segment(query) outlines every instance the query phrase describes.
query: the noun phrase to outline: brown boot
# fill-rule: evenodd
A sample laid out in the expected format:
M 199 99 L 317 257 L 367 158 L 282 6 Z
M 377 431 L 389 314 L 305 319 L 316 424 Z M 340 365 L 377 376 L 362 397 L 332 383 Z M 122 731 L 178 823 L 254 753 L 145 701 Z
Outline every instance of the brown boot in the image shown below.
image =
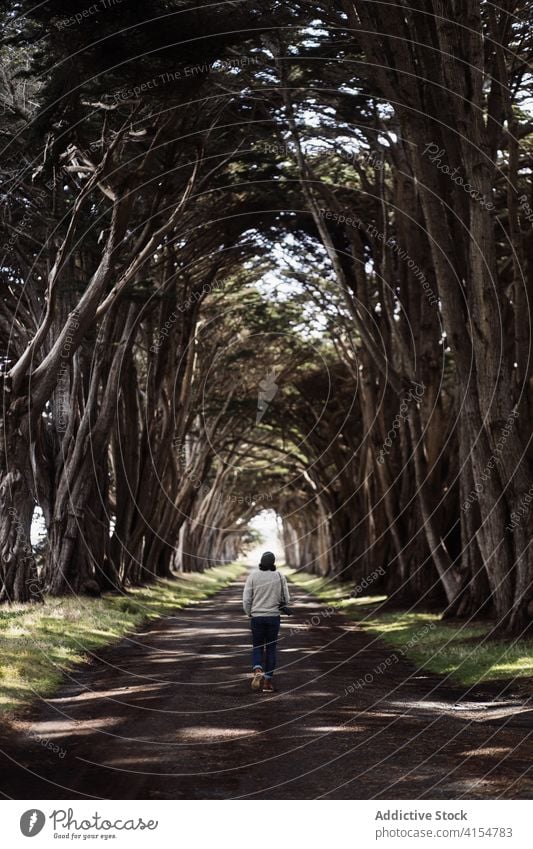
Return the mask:
M 259 690 L 263 682 L 263 670 L 259 668 L 254 671 L 251 683 L 252 690 Z
M 275 692 L 275 689 L 271 680 L 269 679 L 264 679 L 263 688 L 263 692 L 266 692 L 271 693 Z

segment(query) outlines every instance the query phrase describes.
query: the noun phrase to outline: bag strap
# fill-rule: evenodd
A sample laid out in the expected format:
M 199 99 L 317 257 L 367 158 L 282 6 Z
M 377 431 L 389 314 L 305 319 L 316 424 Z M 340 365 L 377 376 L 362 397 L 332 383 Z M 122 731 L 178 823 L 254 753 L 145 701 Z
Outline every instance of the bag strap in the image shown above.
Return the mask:
M 284 605 L 288 604 L 287 603 L 284 593 L 284 587 L 282 577 L 280 572 L 278 572 L 278 576 L 280 581 L 281 589 L 281 603 Z

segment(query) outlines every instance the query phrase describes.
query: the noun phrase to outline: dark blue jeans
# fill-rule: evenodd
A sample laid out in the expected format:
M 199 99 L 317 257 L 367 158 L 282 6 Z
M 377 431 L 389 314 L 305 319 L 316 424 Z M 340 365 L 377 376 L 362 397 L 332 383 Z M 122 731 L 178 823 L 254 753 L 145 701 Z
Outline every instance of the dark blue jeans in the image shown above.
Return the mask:
M 251 624 L 253 647 L 252 665 L 254 669 L 259 666 L 264 670 L 266 679 L 272 678 L 276 664 L 276 643 L 280 628 L 280 616 L 274 616 L 266 617 L 251 617 Z

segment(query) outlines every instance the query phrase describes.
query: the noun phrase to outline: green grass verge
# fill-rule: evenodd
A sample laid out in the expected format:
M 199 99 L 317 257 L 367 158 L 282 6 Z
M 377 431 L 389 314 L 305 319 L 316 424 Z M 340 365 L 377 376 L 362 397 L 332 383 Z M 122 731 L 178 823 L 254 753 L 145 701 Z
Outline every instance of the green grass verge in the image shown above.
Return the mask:
M 286 569 L 284 574 L 296 585 L 312 593 L 327 605 L 336 608 L 351 619 L 355 620 L 366 630 L 381 637 L 386 643 L 420 667 L 441 675 L 449 675 L 452 681 L 469 686 L 483 682 L 533 677 L 533 639 L 507 639 L 489 637 L 490 627 L 488 623 L 475 622 L 471 624 L 450 620 L 441 621 L 439 613 L 377 610 L 387 596 L 349 597 L 353 586 L 341 583 L 333 583 L 328 579 Z
M 241 563 L 212 568 L 203 573 L 192 573 L 181 575 L 173 580 L 161 580 L 149 587 L 129 590 L 126 595 L 105 595 L 100 598 L 77 597 L 49 598 L 42 605 L 24 604 L 13 605 L 0 611 L 0 716 L 7 717 L 22 710 L 37 697 L 51 696 L 62 681 L 64 671 L 87 658 L 87 653 L 117 641 L 126 634 L 133 632 L 146 622 L 207 598 L 242 574 L 244 567 Z

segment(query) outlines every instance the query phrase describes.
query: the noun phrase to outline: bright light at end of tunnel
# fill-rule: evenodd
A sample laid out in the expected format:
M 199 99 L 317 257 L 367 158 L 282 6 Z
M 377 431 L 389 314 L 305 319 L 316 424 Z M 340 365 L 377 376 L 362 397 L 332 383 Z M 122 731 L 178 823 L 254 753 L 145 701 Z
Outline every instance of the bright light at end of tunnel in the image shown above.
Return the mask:
M 258 565 L 261 555 L 265 551 L 272 551 L 275 555 L 278 563 L 283 562 L 284 558 L 283 548 L 279 534 L 280 529 L 278 525 L 276 514 L 273 510 L 263 510 L 250 521 L 250 528 L 260 533 L 263 539 L 259 544 L 253 546 L 247 554 L 245 560 L 247 564 L 254 565 Z

